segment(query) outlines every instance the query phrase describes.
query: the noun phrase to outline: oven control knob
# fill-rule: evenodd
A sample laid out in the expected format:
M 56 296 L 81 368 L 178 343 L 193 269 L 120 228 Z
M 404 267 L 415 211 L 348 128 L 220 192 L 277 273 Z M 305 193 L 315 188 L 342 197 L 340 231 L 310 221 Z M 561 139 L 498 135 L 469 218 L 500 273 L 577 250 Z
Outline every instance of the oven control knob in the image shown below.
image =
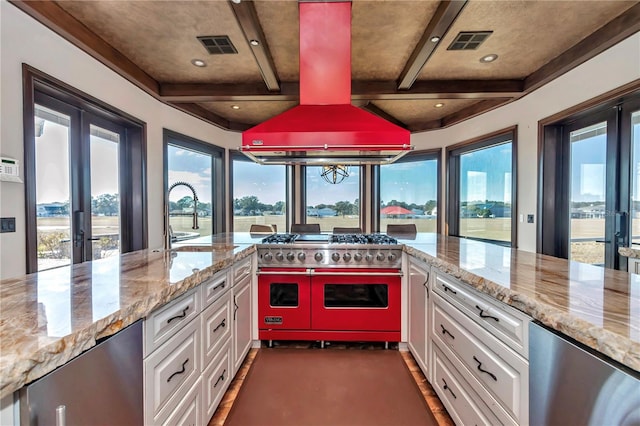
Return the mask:
M 272 254 L 268 252 L 269 253 L 264 254 L 263 259 L 267 262 L 271 262 L 273 260 L 273 256 Z
M 351 254 L 349 253 L 344 253 L 343 258 L 344 261 L 347 262 L 351 260 Z
M 355 261 L 360 262 L 362 259 L 362 254 L 360 253 L 355 253 L 353 257 Z
M 365 260 L 370 263 L 371 262 L 373 261 L 373 255 L 369 253 L 368 252 L 365 256 Z
M 340 254 L 338 253 L 333 253 L 331 256 L 331 257 L 334 262 L 338 262 L 340 259 Z
M 314 259 L 318 262 L 319 262 L 323 260 L 323 254 L 321 252 L 317 252 L 316 254 L 315 252 Z
M 276 260 L 281 262 L 282 261 L 284 260 L 284 256 L 282 252 L 278 252 L 275 256 Z
M 297 257 L 298 257 L 298 260 L 302 262 L 303 261 L 306 259 L 306 256 L 304 252 L 300 252 Z
M 394 262 L 396 260 L 397 256 L 395 254 L 391 253 L 388 256 L 389 263 L 390 262 Z
M 376 260 L 380 261 L 384 261 L 385 257 L 384 253 L 380 252 L 376 255 Z
M 286 256 L 287 260 L 291 262 L 295 260 L 295 256 L 293 252 L 289 252 Z

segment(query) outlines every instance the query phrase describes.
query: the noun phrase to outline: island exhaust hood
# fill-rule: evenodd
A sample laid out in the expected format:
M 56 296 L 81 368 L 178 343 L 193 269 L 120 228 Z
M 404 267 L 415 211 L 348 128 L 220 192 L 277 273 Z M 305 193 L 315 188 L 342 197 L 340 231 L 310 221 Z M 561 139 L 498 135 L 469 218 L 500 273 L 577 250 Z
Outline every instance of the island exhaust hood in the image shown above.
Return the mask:
M 366 111 L 351 105 L 351 2 L 301 2 L 299 6 L 300 28 L 300 104 L 242 133 L 242 152 L 256 162 L 263 164 L 307 164 L 312 165 L 343 164 L 347 165 L 368 164 L 389 164 L 412 150 L 409 131 Z

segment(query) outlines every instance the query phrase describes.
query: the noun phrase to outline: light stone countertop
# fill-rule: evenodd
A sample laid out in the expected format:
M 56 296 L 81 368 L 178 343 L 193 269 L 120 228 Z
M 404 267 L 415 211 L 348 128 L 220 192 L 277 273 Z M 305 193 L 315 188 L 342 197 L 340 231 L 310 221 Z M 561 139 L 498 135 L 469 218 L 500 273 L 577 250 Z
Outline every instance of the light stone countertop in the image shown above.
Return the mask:
M 114 257 L 0 281 L 0 397 L 5 396 L 71 360 L 75 356 L 95 345 L 96 340 L 113 334 L 198 285 L 220 270 L 252 254 L 263 236 L 252 236 L 246 233 L 235 233 L 184 242 L 199 251 L 163 251 L 143 250 Z M 441 269 L 486 294 L 525 312 L 537 320 L 603 353 L 636 371 L 640 371 L 640 276 L 476 241 L 430 234 L 418 234 L 415 239 L 400 239 L 405 252 Z
M 640 258 L 640 246 L 636 245 L 634 245 L 630 247 L 621 247 L 618 249 L 618 253 L 623 256 L 625 256 L 631 258 Z

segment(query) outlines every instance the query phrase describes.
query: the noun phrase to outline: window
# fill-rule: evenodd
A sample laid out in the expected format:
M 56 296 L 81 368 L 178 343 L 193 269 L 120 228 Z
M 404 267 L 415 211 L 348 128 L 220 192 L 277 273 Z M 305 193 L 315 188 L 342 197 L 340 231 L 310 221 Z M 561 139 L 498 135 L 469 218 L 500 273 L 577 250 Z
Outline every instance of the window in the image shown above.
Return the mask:
M 334 227 L 362 228 L 360 210 L 361 178 L 361 166 L 340 166 L 344 169 L 332 170 L 327 169 L 322 166 L 305 166 L 305 185 L 306 203 L 305 216 L 307 224 L 320 224 L 321 232 L 332 232 Z M 334 178 L 334 171 L 337 184 L 331 183 Z M 323 171 L 329 181 L 322 177 Z M 344 175 L 344 179 L 340 179 Z
M 207 237 L 223 231 L 224 196 L 223 191 L 223 163 L 224 149 L 215 146 L 166 129 L 164 135 L 166 165 L 165 188 L 167 199 L 170 230 L 172 242 L 179 242 L 192 240 L 202 237 Z
M 144 124 L 137 120 L 26 65 L 23 69 L 25 83 L 24 88 L 25 181 L 27 244 L 27 273 L 34 272 L 145 248 L 147 244 L 146 213 Z
M 593 264 L 615 269 L 627 270 L 627 258 L 618 254 L 618 247 L 630 245 L 640 234 L 638 176 L 638 148 L 640 144 L 640 93 L 637 85 L 613 91 L 600 97 L 543 120 L 543 138 L 541 142 L 541 183 L 538 194 L 539 199 L 538 248 L 539 252 L 580 262 Z
M 240 153 L 232 157 L 232 180 L 233 216 L 233 232 L 249 232 L 251 224 L 275 225 L 278 232 L 282 233 L 287 231 L 288 225 L 288 201 L 287 167 L 283 165 L 261 165 L 253 162 Z
M 449 205 L 448 220 L 450 235 L 481 240 L 516 247 L 515 210 L 513 203 L 515 199 L 516 177 L 515 169 L 516 159 L 515 128 L 513 128 L 472 141 L 455 145 L 447 148 L 448 156 Z
M 379 230 L 385 233 L 387 224 L 396 224 L 415 223 L 418 232 L 437 232 L 439 173 L 438 159 L 440 151 L 428 153 L 418 153 L 406 155 L 402 159 L 395 163 L 380 166 Z

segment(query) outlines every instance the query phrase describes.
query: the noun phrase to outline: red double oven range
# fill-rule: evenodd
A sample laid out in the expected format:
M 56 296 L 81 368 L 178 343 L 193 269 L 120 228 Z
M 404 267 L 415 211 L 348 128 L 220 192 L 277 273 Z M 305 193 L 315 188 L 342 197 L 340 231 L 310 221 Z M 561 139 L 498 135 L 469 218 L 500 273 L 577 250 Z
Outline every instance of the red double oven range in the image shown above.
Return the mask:
M 274 340 L 366 341 L 400 342 L 401 312 L 401 249 L 396 240 L 383 234 L 275 234 L 264 239 L 258 247 L 258 306 L 259 338 L 270 342 Z

